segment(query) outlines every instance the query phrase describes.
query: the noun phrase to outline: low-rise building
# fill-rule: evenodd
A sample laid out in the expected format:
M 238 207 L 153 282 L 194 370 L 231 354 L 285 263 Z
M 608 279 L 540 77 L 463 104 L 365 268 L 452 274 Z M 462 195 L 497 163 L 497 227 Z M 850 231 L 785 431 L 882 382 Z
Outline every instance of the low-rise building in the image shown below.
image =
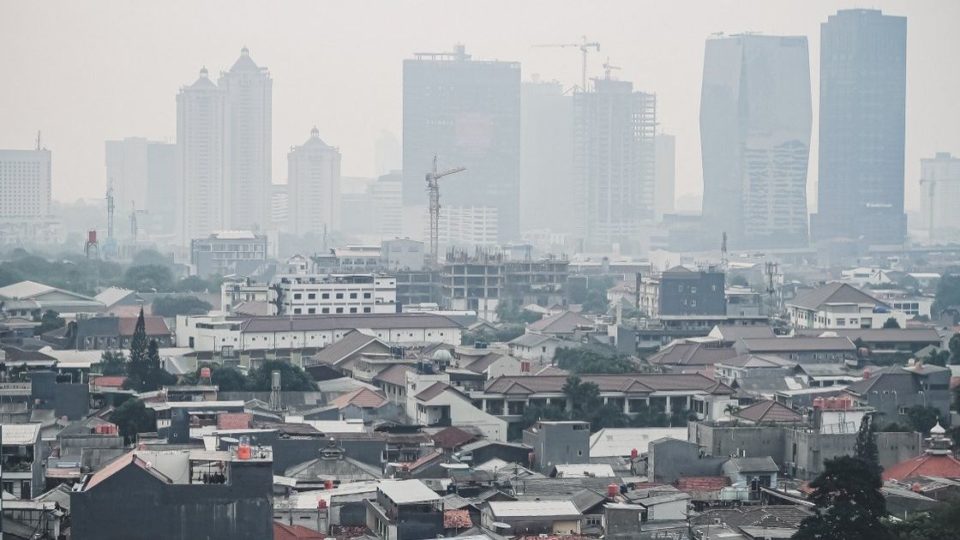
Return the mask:
M 950 406 L 952 402 L 950 388 L 951 372 L 948 368 L 917 363 L 906 367 L 893 366 L 873 372 L 865 372 L 862 380 L 849 384 L 845 390 L 858 404 L 871 407 L 881 414 L 880 418 L 885 423 L 895 423 L 909 425 L 909 410 L 915 406 L 936 408 L 942 420 L 949 426 L 951 417 Z
M 310 274 L 306 275 L 283 275 L 275 277 L 270 284 L 270 301 L 278 315 L 323 314 L 396 313 L 398 309 L 397 300 L 397 286 L 395 277 L 377 274 Z
M 882 328 L 890 318 L 894 319 L 900 328 L 906 328 L 906 314 L 893 310 L 891 306 L 846 283 L 832 282 L 810 290 L 798 293 L 794 298 L 785 304 L 790 318 L 790 323 L 797 328 L 837 329 L 854 328 Z
M 553 336 L 534 333 L 526 333 L 512 340 L 507 343 L 511 353 L 514 357 L 524 360 L 548 363 L 552 361 L 558 348 L 562 346 L 563 342 Z
M 742 338 L 733 346 L 739 354 L 756 355 L 774 355 L 798 363 L 834 363 L 841 364 L 845 362 L 855 363 L 857 359 L 857 348 L 850 338 L 838 336 L 825 336 L 821 337 L 788 337 L 766 338 Z
M 658 312 L 660 316 L 687 315 L 727 315 L 727 310 L 724 286 L 725 280 L 724 273 L 713 269 L 694 269 L 683 266 L 677 266 L 663 272 L 660 277 L 659 303 Z
M 43 448 L 41 444 L 41 423 L 28 423 L 26 424 L 6 424 L 0 425 L 2 432 L 2 452 L 0 452 L 0 463 L 3 473 L 3 491 L 19 499 L 31 499 L 44 491 L 44 462 Z
M 9 304 L 11 309 L 15 303 L 21 306 L 15 316 L 24 317 L 34 314 L 40 314 L 48 310 L 63 314 L 88 313 L 100 313 L 105 309 L 105 305 L 94 298 L 73 292 L 32 281 L 23 281 L 0 288 L 0 303 Z
M 268 251 L 268 241 L 266 235 L 259 235 L 249 231 L 223 231 L 211 234 L 208 238 L 191 239 L 191 264 L 198 276 L 205 277 L 216 275 L 248 275 L 254 273 L 266 262 Z
M 379 483 L 375 500 L 366 500 L 366 527 L 383 540 L 399 540 L 437 538 L 443 531 L 443 513 L 439 506 L 440 496 L 419 480 L 386 480 Z
M 525 500 L 521 501 L 491 501 L 487 502 L 481 512 L 481 526 L 495 531 L 497 522 L 509 525 L 511 534 L 528 535 L 578 535 L 581 530 L 581 513 L 573 502 L 569 500 L 558 500 L 542 501 Z

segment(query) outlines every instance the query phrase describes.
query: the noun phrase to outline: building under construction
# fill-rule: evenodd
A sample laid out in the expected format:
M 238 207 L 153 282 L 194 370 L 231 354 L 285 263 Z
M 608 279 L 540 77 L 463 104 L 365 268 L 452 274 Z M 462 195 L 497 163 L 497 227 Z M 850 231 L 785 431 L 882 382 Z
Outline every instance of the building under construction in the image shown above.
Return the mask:
M 609 250 L 615 243 L 625 252 L 631 252 L 643 225 L 651 223 L 655 220 L 655 151 L 656 95 L 635 91 L 631 82 L 610 79 L 608 74 L 604 79 L 594 79 L 594 91 L 574 93 L 574 195 L 575 235 L 583 244 L 584 250 Z

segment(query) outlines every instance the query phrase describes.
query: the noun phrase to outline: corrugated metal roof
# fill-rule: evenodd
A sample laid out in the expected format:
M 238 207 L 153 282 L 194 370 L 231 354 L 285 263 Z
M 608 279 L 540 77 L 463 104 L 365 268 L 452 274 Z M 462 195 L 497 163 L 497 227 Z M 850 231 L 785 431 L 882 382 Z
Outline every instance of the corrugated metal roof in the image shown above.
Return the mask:
M 436 501 L 440 499 L 439 495 L 428 487 L 421 480 L 384 480 L 379 485 L 379 489 L 389 498 L 395 503 L 400 504 L 426 503 Z
M 37 440 L 42 425 L 38 423 L 31 423 L 27 424 L 2 424 L 2 441 L 4 445 L 21 445 L 26 446 L 33 445 Z
M 623 457 L 630 456 L 633 449 L 637 450 L 640 455 L 647 452 L 649 443 L 658 439 L 667 438 L 682 440 L 687 440 L 687 428 L 667 428 L 648 427 L 644 428 L 603 428 L 590 436 L 590 457 Z
M 492 514 L 499 518 L 522 517 L 537 516 L 541 517 L 578 518 L 582 515 L 571 500 L 542 500 L 538 501 L 488 501 Z

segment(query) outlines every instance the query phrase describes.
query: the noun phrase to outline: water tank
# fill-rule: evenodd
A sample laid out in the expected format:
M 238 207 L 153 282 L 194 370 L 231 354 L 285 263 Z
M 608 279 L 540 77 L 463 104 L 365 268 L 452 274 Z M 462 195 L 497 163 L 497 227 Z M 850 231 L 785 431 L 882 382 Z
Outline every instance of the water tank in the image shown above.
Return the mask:
M 334 481 L 331 479 L 328 479 L 324 480 L 324 489 L 327 490 L 332 490 L 334 487 Z
M 620 489 L 618 485 L 614 483 L 612 483 L 607 486 L 607 497 L 611 499 L 615 499 L 620 493 Z
M 325 510 L 327 507 L 327 503 L 325 499 L 319 498 L 317 506 L 318 510 Z
M 204 379 L 210 379 L 211 375 L 211 369 L 208 367 L 202 367 L 200 371 L 200 377 Z
M 252 455 L 252 451 L 247 437 L 241 437 L 240 442 L 238 446 L 237 453 L 237 458 L 240 460 L 249 460 Z
M 638 458 L 639 454 L 638 450 L 635 448 L 634 447 L 631 451 L 630 456 L 632 460 L 636 460 Z

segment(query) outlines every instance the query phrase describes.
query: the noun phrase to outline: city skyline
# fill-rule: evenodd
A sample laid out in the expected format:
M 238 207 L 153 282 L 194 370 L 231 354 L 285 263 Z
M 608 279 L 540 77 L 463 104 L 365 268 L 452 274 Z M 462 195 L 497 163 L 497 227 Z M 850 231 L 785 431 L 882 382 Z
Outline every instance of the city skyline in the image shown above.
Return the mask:
M 660 127 L 677 136 L 677 196 L 699 192 L 701 181 L 697 119 L 703 39 L 716 30 L 736 33 L 748 30 L 808 36 L 811 58 L 819 57 L 819 25 L 838 9 L 856 6 L 849 2 L 832 2 L 811 13 L 798 3 L 771 7 L 757 3 L 699 7 L 702 16 L 685 19 L 680 31 L 665 33 L 647 19 L 681 18 L 682 8 L 625 5 L 606 14 L 562 3 L 555 5 L 558 19 L 578 22 L 538 29 L 520 23 L 536 14 L 538 5 L 526 5 L 502 26 L 503 38 L 492 41 L 471 28 L 469 21 L 490 16 L 478 5 L 466 4 L 451 24 L 420 33 L 418 21 L 407 31 L 393 34 L 378 16 L 364 23 L 356 38 L 381 38 L 361 45 L 349 61 L 332 53 L 307 64 L 303 55 L 335 50 L 333 41 L 345 39 L 340 29 L 319 41 L 306 38 L 305 29 L 281 9 L 272 23 L 257 30 L 257 7 L 242 13 L 203 7 L 218 14 L 205 36 L 176 43 L 150 39 L 154 18 L 168 15 L 141 11 L 137 17 L 118 7 L 106 19 L 124 27 L 112 40 L 110 32 L 89 48 L 107 47 L 111 51 L 50 49 L 36 41 L 57 36 L 85 43 L 86 32 L 102 31 L 96 18 L 80 31 L 49 22 L 27 36 L 22 31 L 32 25 L 0 26 L 7 36 L 18 36 L 0 66 L 41 83 L 38 90 L 29 92 L 13 85 L 0 91 L 0 147 L 29 148 L 38 128 L 48 148 L 55 152 L 54 199 L 72 201 L 78 197 L 101 198 L 106 186 L 101 149 L 104 140 L 135 136 L 172 141 L 176 116 L 170 94 L 204 64 L 214 73 L 227 69 L 239 46 L 249 46 L 261 64 L 270 66 L 275 83 L 272 161 L 281 164 L 286 148 L 301 141 L 304 125 L 318 124 L 324 137 L 343 151 L 345 176 L 374 176 L 373 146 L 381 129 L 400 134 L 401 60 L 420 50 L 448 50 L 453 42 L 464 42 L 477 58 L 520 61 L 525 82 L 538 72 L 543 80 L 559 79 L 566 88 L 579 81 L 579 57 L 574 51 L 531 48 L 532 44 L 574 41 L 581 33 L 603 42 L 603 51 L 590 57 L 590 75 L 598 76 L 605 57 L 624 68 L 617 75 L 658 96 Z M 960 76 L 938 68 L 933 61 L 944 43 L 933 36 L 948 36 L 950 13 L 960 13 L 960 7 L 946 2 L 922 9 L 905 2 L 886 1 L 874 5 L 886 14 L 907 16 L 909 23 L 907 54 L 906 198 L 908 210 L 919 208 L 919 160 L 938 151 L 958 151 L 960 135 L 948 128 L 958 123 L 960 106 L 949 98 Z M 10 6 L 7 21 L 41 20 L 48 14 L 43 6 Z M 114 102 L 97 118 L 90 118 L 94 96 L 109 85 Z M 144 45 L 134 52 L 115 47 L 117 40 L 133 32 L 144 35 Z M 54 101 L 64 77 L 72 77 L 73 106 Z M 78 6 L 59 6 L 67 21 L 94 15 Z M 291 37 L 283 43 L 262 33 L 289 23 Z M 815 210 L 817 174 L 812 166 L 807 189 L 810 211 Z M 103 73 L 97 77 L 74 78 L 77 67 L 90 64 Z M 811 65 L 816 134 L 819 69 Z M 336 74 L 342 90 L 315 79 L 322 73 Z M 349 93 L 365 98 L 370 107 L 350 107 Z M 625 18 L 638 21 L 630 33 L 613 22 Z M 331 15 L 357 15 L 349 7 L 330 6 Z M 283 183 L 283 168 L 274 167 L 272 181 Z M 815 163 L 818 140 L 814 135 L 809 163 Z M 451 13 L 439 8 L 429 19 L 441 18 Z M 385 5 L 379 14 L 387 18 L 395 7 Z M 348 64 L 358 63 L 369 68 L 351 72 Z M 671 54 L 645 54 L 644 50 L 670 50 Z M 152 68 L 145 67 L 145 58 L 154 59 Z

